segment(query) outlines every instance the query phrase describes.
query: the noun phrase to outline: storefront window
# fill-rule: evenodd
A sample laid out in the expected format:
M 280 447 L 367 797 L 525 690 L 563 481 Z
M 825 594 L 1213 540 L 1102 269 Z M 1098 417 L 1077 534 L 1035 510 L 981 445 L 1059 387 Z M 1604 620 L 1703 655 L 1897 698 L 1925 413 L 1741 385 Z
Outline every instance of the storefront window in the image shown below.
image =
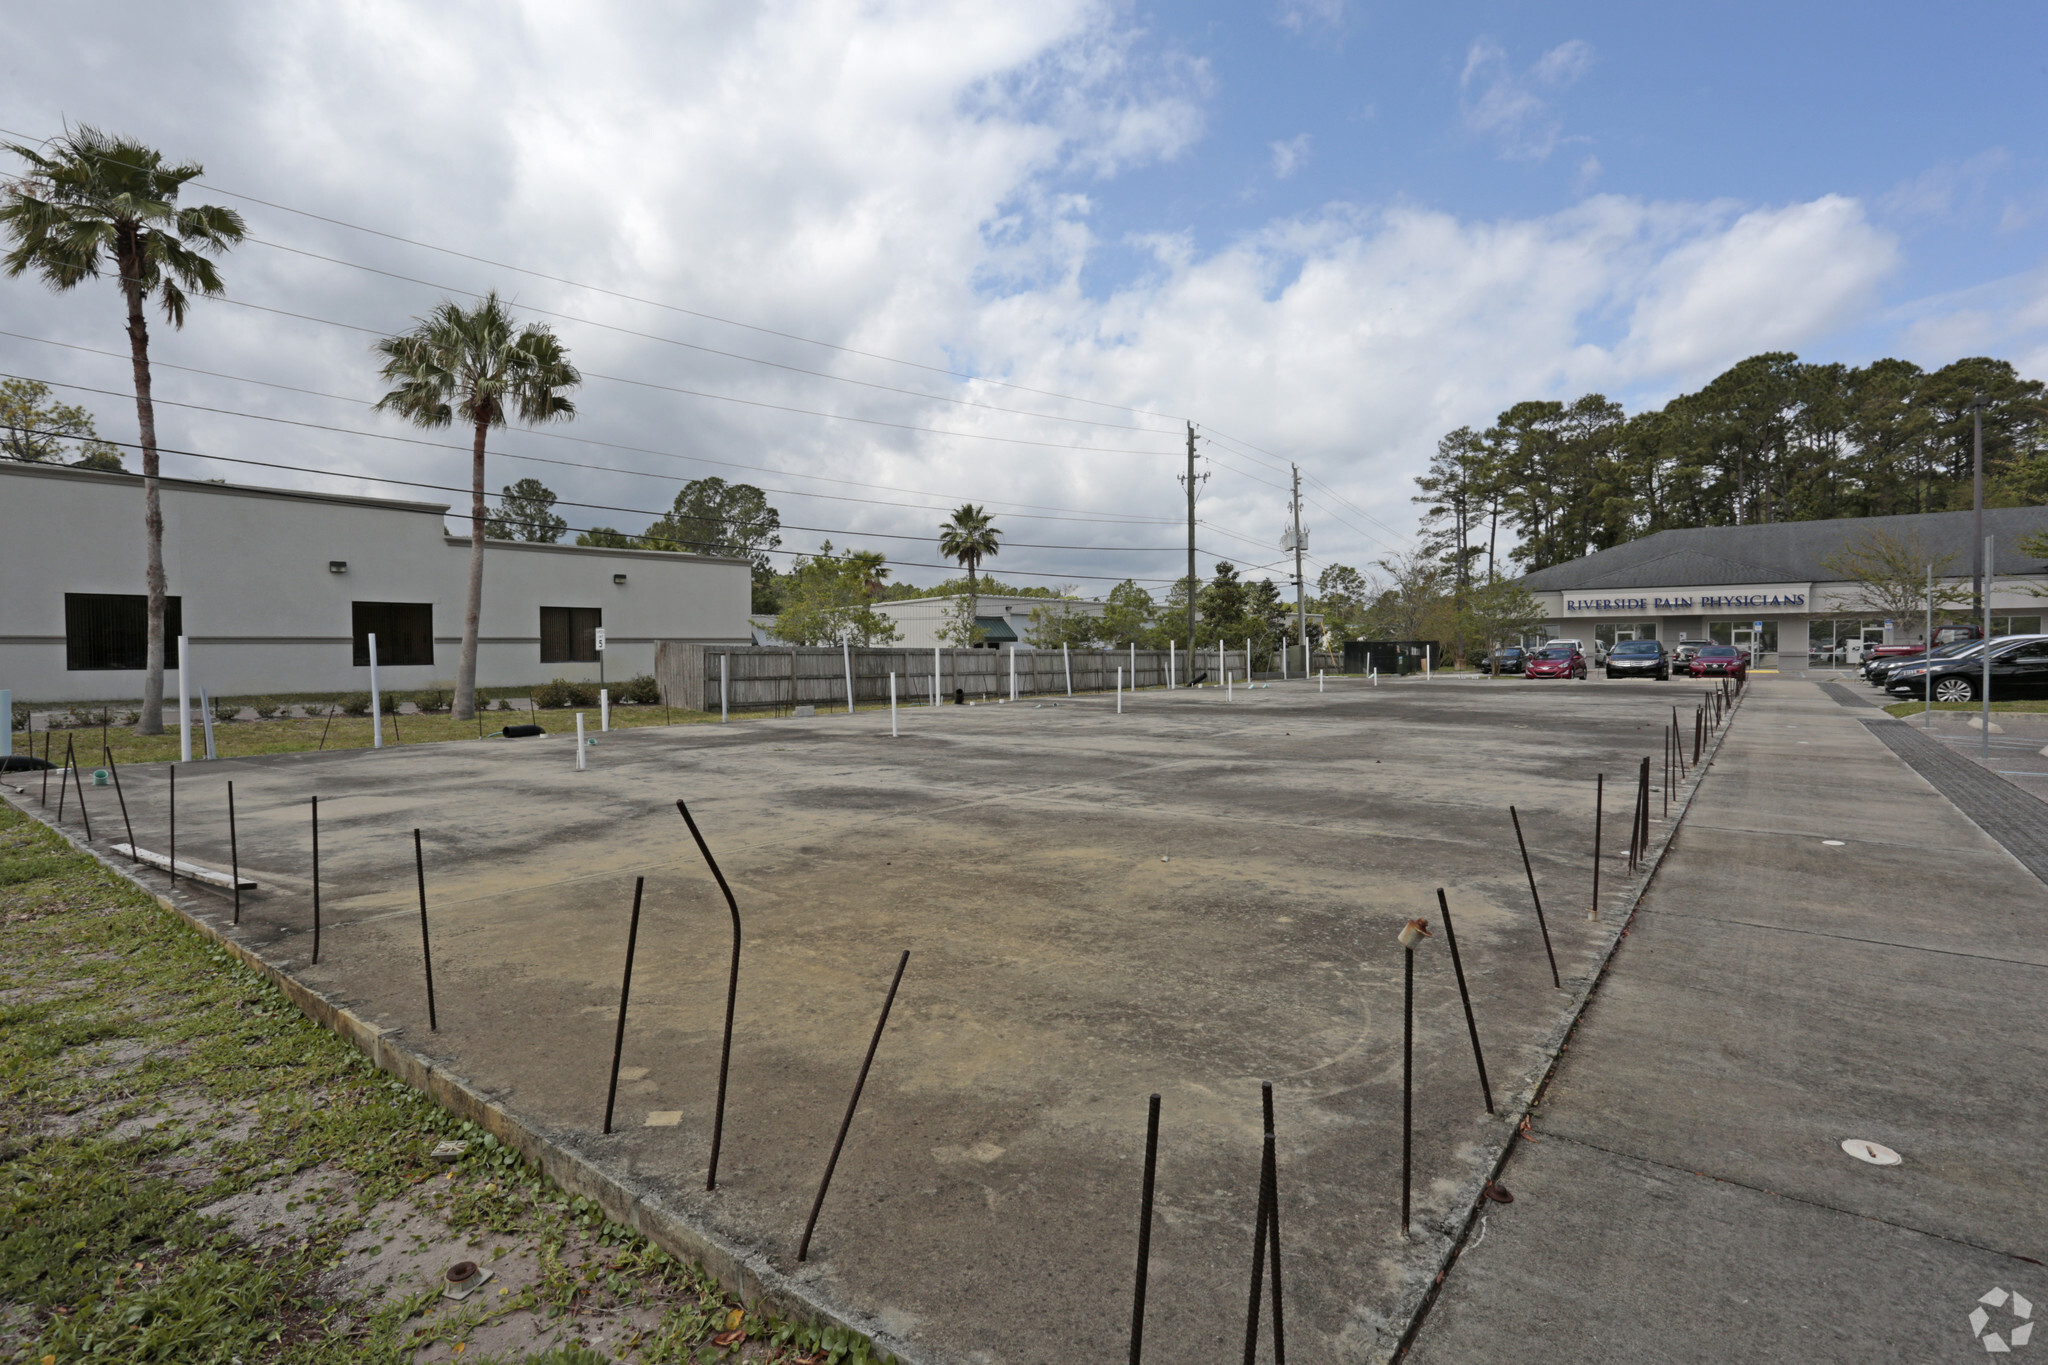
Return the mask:
M 1774 619 L 1708 622 L 1709 638 L 1715 644 L 1731 645 L 1749 652 L 1753 657 L 1766 654 L 1776 655 L 1778 648 L 1778 622 Z
M 2012 635 L 2037 634 L 2041 632 L 2041 616 L 2037 615 L 2022 615 L 1999 616 L 1995 615 L 1990 619 L 1993 636 Z
M 1604 622 L 1594 624 L 1593 637 L 1602 646 L 1610 649 L 1618 642 L 1634 640 L 1653 640 L 1657 638 L 1656 622 Z
M 1834 618 L 1809 621 L 1809 659 L 1815 663 L 1836 663 L 1851 662 L 1868 646 L 1884 643 L 1885 630 L 1882 618 Z

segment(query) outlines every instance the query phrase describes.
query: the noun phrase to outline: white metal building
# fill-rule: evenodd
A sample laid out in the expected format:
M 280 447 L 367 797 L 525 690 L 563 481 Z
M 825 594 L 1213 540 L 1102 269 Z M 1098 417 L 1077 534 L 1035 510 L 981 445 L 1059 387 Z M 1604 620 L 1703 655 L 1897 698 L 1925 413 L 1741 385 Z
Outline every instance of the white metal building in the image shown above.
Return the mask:
M 164 478 L 164 555 L 169 585 L 166 666 L 176 668 L 176 634 L 188 636 L 194 685 L 217 695 L 360 691 L 368 685 L 367 635 L 378 636 L 380 683 L 399 690 L 452 685 L 460 656 L 470 543 L 443 523 L 448 506 Z M 22 701 L 132 700 L 142 696 L 146 631 L 144 495 L 140 476 L 0 461 L 0 685 Z M 611 680 L 652 673 L 660 642 L 745 643 L 749 638 L 750 568 L 747 562 L 661 552 L 491 541 L 486 546 L 478 676 L 480 686 L 522 686 L 552 679 Z M 595 647 L 599 628 L 606 634 L 602 660 Z
M 976 620 L 985 637 L 983 647 L 1002 648 L 1017 646 L 1027 647 L 1033 609 L 1060 607 L 1098 617 L 1104 614 L 1109 603 L 1101 599 L 1052 599 L 1043 597 L 983 595 L 976 600 Z M 876 602 L 873 610 L 894 622 L 900 634 L 896 644 L 905 648 L 929 648 L 943 644 L 938 633 L 952 621 L 958 599 L 952 595 Z

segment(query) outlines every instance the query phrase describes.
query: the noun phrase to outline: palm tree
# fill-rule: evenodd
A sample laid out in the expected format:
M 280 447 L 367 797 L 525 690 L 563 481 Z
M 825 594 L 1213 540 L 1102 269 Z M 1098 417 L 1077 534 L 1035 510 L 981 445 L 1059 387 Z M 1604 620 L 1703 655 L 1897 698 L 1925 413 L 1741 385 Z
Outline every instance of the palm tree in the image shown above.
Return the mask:
M 177 207 L 182 186 L 204 172 L 197 162 L 166 167 L 160 152 L 141 143 L 84 126 L 46 144 L 47 152 L 12 143 L 5 147 L 29 164 L 28 174 L 0 191 L 0 221 L 14 245 L 4 260 L 10 278 L 34 269 L 53 290 L 64 291 L 111 268 L 125 299 L 143 467 L 147 553 L 147 623 L 146 674 L 138 734 L 162 733 L 167 582 L 162 549 L 163 528 L 145 305 L 153 297 L 174 329 L 183 326 L 190 292 L 211 298 L 222 294 L 222 282 L 210 259 L 243 240 L 245 225 L 232 209 L 210 205 Z
M 396 384 L 374 407 L 395 412 L 426 428 L 448 427 L 457 414 L 473 427 L 472 530 L 465 620 L 453 713 L 456 719 L 473 719 L 485 541 L 490 521 L 485 499 L 486 433 L 505 424 L 510 407 L 529 425 L 572 417 L 577 409 L 561 391 L 582 382 L 559 340 L 541 323 L 517 331 L 510 311 L 493 291 L 471 310 L 444 300 L 409 332 L 380 341 L 374 349 L 384 358 L 381 377 Z
M 992 525 L 992 515 L 970 502 L 956 508 L 948 522 L 942 524 L 939 548 L 942 555 L 955 559 L 967 570 L 971 621 L 978 617 L 978 594 L 976 574 L 979 565 L 985 557 L 995 557 L 999 552 L 1000 531 Z

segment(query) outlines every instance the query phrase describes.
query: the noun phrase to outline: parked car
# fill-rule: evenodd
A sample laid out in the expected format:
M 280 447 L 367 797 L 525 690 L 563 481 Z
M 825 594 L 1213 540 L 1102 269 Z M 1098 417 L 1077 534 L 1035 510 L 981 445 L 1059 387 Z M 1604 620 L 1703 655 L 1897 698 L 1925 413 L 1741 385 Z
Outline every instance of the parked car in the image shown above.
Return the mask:
M 1682 670 L 1689 670 L 1691 662 L 1703 646 L 1703 642 L 1693 641 L 1681 641 L 1673 647 L 1671 652 L 1673 666 Z
M 1984 676 L 1983 646 L 1973 646 L 1968 654 L 1904 665 L 1890 673 L 1885 691 L 1909 700 L 1925 697 L 1931 683 L 1936 702 L 1965 702 L 1979 700 Z M 1994 700 L 2048 695 L 2048 635 L 1998 637 L 1987 643 L 1990 650 L 1991 695 Z
M 1538 649 L 1525 663 L 1525 676 L 1532 678 L 1557 677 L 1583 680 L 1589 675 L 1586 658 L 1575 645 L 1553 642 Z
M 1745 680 L 1750 656 L 1747 652 L 1728 645 L 1702 645 L 1691 661 L 1689 671 L 1691 677 L 1728 677 Z
M 1891 674 L 1900 668 L 1927 662 L 1923 654 L 1902 658 L 1896 657 L 1876 659 L 1864 667 L 1863 676 L 1872 686 L 1882 689 L 1888 686 Z M 1979 655 L 1981 642 L 1975 638 L 1954 641 L 1938 646 L 1931 656 L 1937 660 Z
M 1618 641 L 1609 651 L 1604 662 L 1608 679 L 1648 676 L 1660 681 L 1667 680 L 1671 677 L 1670 659 L 1660 641 L 1652 640 Z
M 1485 671 L 1505 675 L 1521 673 L 1527 660 L 1527 652 L 1519 646 L 1506 646 L 1497 651 L 1492 657 L 1482 665 Z
M 1589 647 L 1585 641 L 1577 638 L 1557 638 L 1544 642 L 1548 646 L 1569 647 L 1578 651 L 1591 660 L 1594 666 L 1598 666 L 1604 659 L 1607 647 L 1596 639 Z
M 1925 645 L 1872 645 L 1864 655 L 1864 677 L 1880 688 L 1885 685 L 1879 673 L 1906 659 L 1925 659 L 1927 652 Z M 1985 638 L 1985 627 L 1954 623 L 1933 627 L 1933 646 L 1938 660 L 1946 647 L 1957 645 L 1971 645 Z

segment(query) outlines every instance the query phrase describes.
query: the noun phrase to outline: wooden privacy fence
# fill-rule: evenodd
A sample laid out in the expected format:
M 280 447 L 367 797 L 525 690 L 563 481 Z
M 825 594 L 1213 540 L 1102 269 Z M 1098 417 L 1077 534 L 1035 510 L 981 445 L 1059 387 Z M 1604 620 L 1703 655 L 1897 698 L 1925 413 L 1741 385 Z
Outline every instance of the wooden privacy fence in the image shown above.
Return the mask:
M 957 649 L 726 646 L 665 641 L 657 651 L 656 677 L 670 705 L 704 711 L 788 708 L 803 705 L 846 707 L 850 672 L 854 702 L 887 702 L 891 672 L 897 675 L 897 698 L 902 704 L 931 703 L 936 670 L 939 699 L 949 702 L 958 688 L 971 700 L 1009 696 L 1013 661 L 1018 697 L 1060 696 L 1072 691 L 1106 691 L 1115 686 L 1117 668 L 1125 669 L 1126 685 L 1147 688 L 1165 685 L 1170 651 L 1093 650 Z M 1195 671 L 1219 683 L 1218 651 L 1209 647 L 1198 652 Z M 1223 663 L 1240 682 L 1245 677 L 1245 650 L 1222 651 Z M 1181 682 L 1190 676 L 1185 656 L 1177 658 Z M 721 659 L 730 695 L 721 698 Z

